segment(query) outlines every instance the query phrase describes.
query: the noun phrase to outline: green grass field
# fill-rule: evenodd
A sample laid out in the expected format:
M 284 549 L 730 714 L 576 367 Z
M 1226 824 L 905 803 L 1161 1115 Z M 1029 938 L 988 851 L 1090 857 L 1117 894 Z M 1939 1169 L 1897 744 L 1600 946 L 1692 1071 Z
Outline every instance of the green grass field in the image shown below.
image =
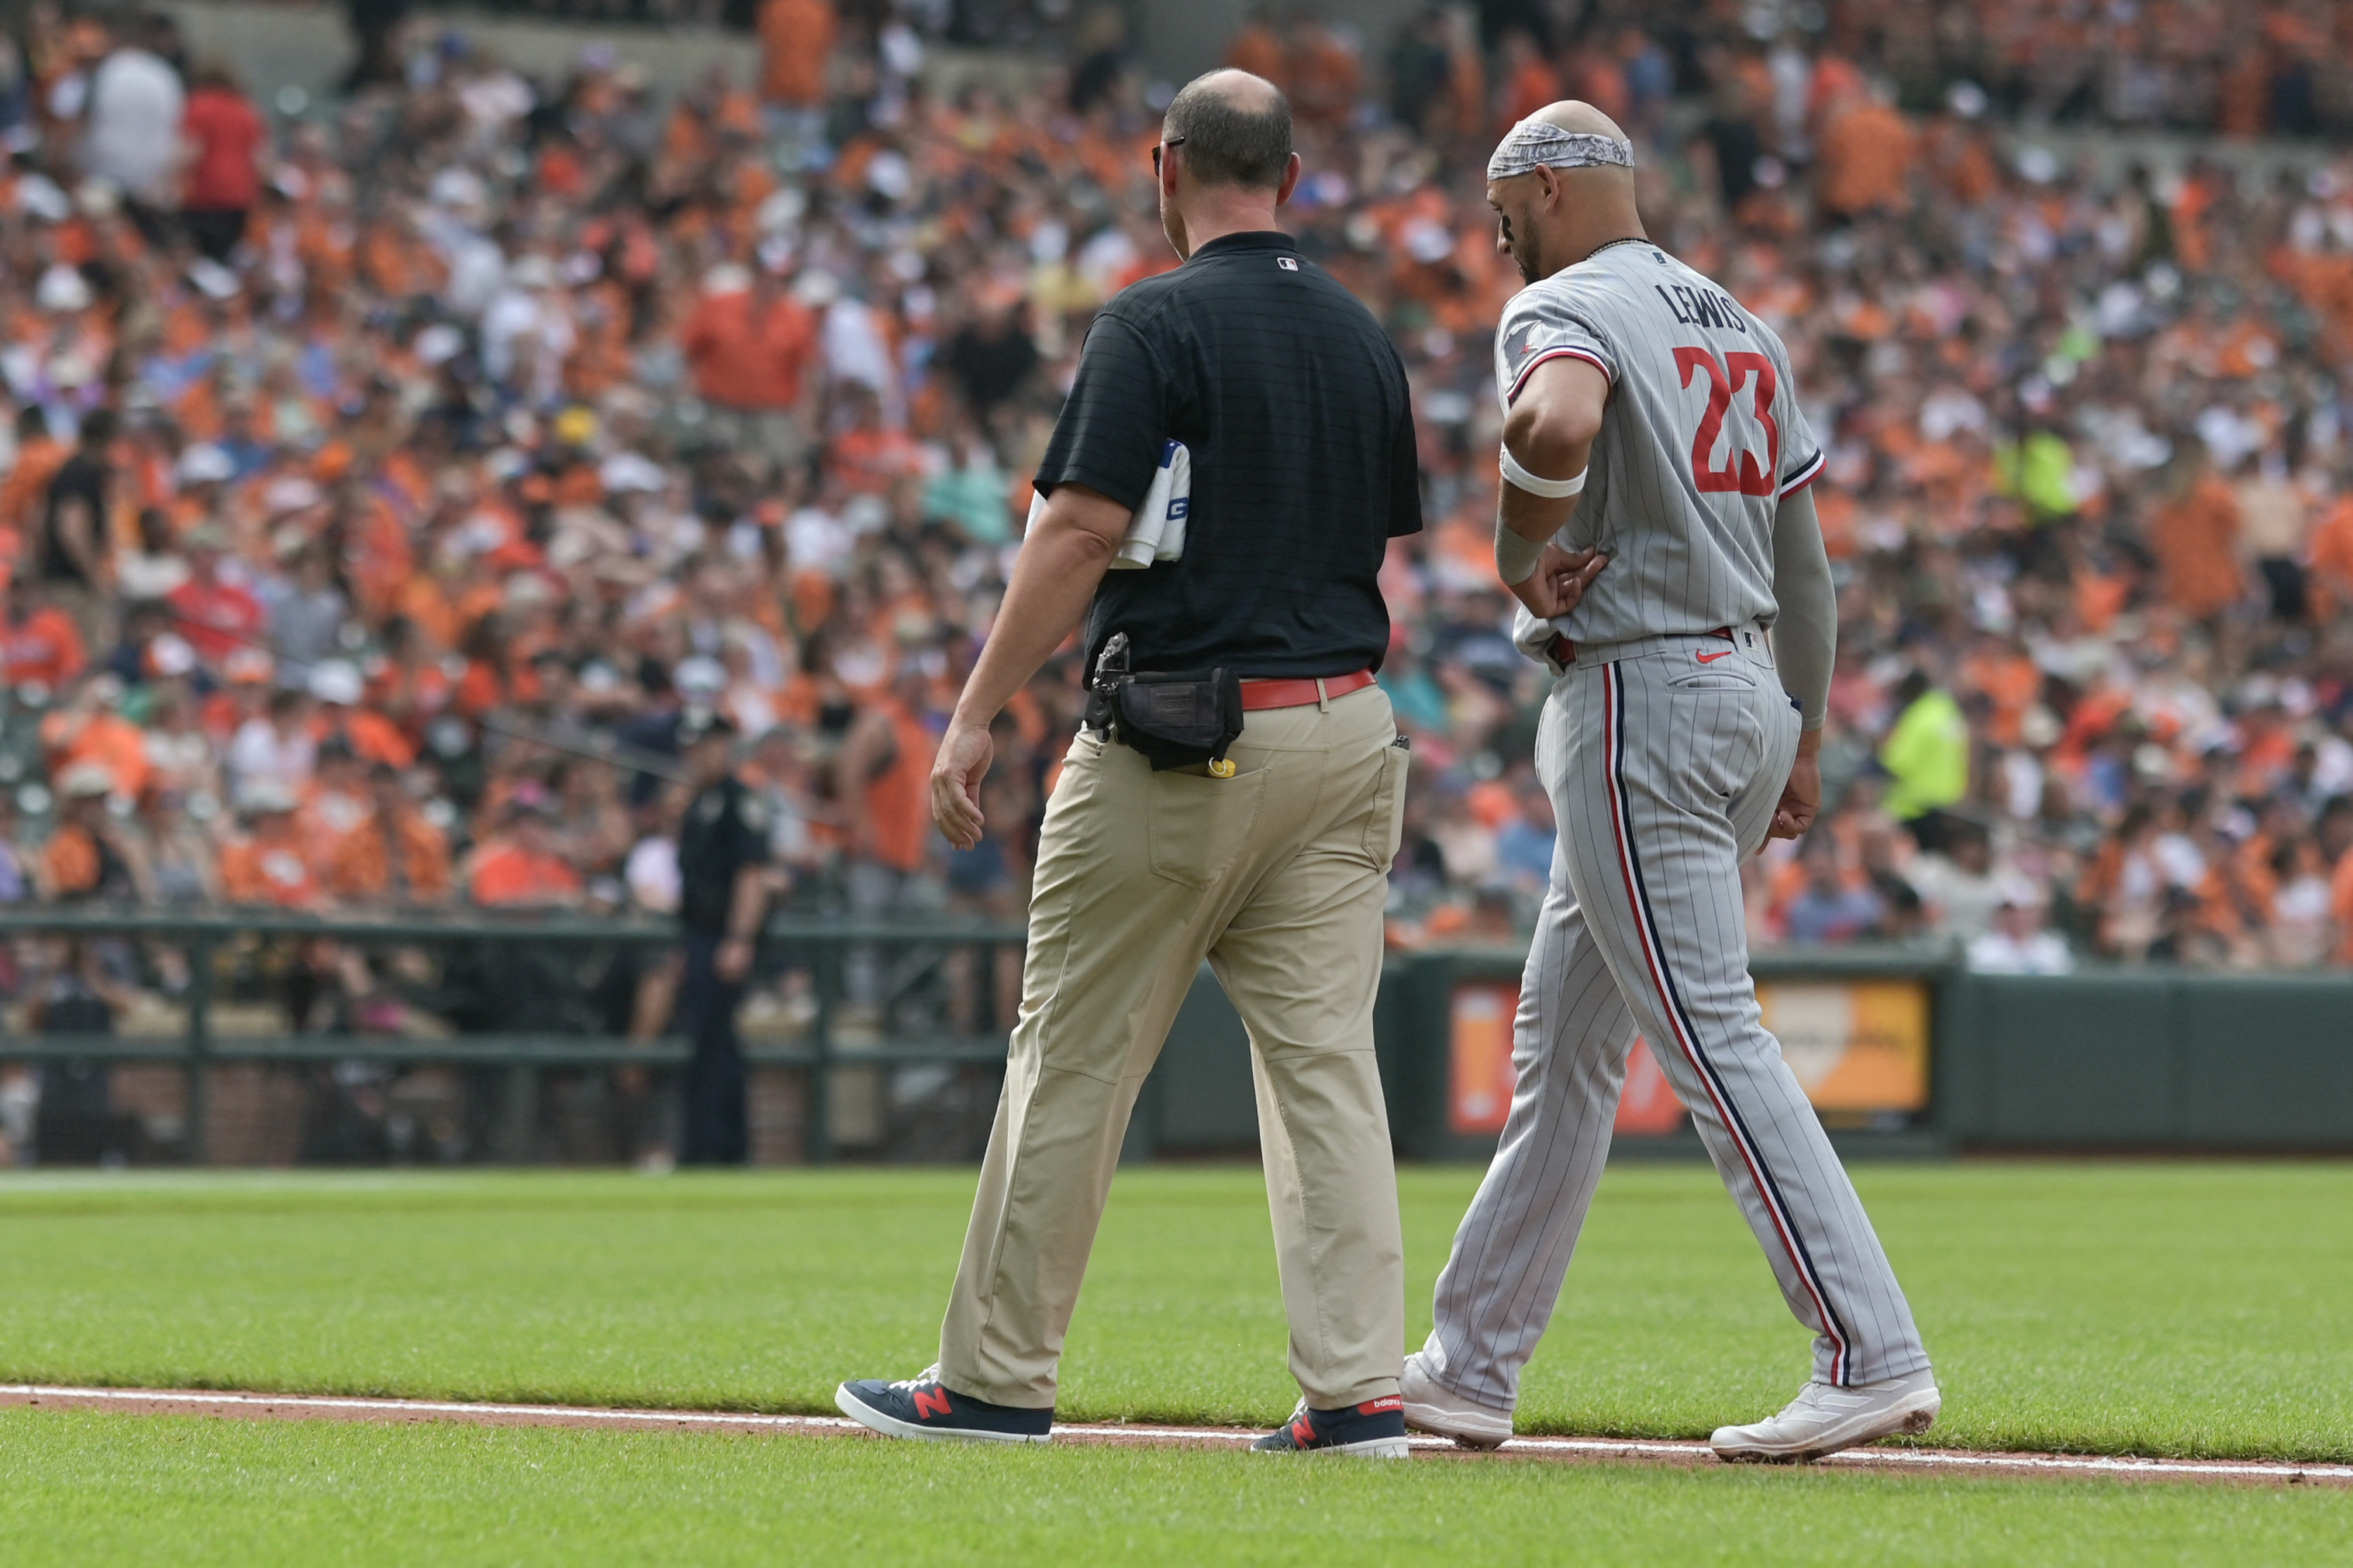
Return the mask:
M 0 1416 L 0 1562 L 102 1562 L 165 1542 L 177 1560 L 754 1560 L 885 1547 L 916 1561 L 1008 1556 L 1015 1548 L 1153 1560 L 1408 1560 L 1490 1542 L 1523 1556 L 1601 1561 L 2353 1561 L 2353 1497 L 2338 1492 L 1706 1470 L 1688 1474 L 1497 1462 L 1269 1468 L 1245 1455 L 1061 1450 L 987 1454 L 860 1443 L 625 1433 L 282 1426 L 19 1412 Z M 29 1176 L 0 1180 L 0 1379 L 818 1411 L 842 1376 L 909 1374 L 929 1361 L 972 1187 L 965 1171 L 641 1178 L 607 1174 Z M 1947 1402 L 1935 1441 L 1983 1447 L 2353 1460 L 2353 1165 L 2025 1163 L 1866 1167 L 1857 1175 L 1936 1354 Z M 1806 1346 L 1714 1173 L 1697 1167 L 1613 1168 L 1521 1407 L 1522 1429 L 1689 1436 L 1777 1407 L 1806 1375 Z M 1156 1169 L 1121 1175 L 1067 1351 L 1064 1416 L 1273 1423 L 1292 1405 L 1263 1194 L 1255 1171 Z M 1451 1168 L 1405 1173 L 1409 1333 L 1426 1330 L 1430 1286 L 1477 1173 Z

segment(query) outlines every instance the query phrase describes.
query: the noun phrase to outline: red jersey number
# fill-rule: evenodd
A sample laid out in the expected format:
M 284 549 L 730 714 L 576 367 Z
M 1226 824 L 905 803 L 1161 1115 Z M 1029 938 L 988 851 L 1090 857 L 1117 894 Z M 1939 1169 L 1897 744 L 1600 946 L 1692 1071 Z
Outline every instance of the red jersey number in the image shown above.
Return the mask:
M 1704 493 L 1735 492 L 1753 496 L 1773 496 L 1778 469 L 1778 429 L 1769 409 L 1778 390 L 1778 379 L 1770 360 L 1763 353 L 1736 351 L 1721 360 L 1704 347 L 1679 346 L 1672 351 L 1683 388 L 1692 387 L 1694 371 L 1704 370 L 1708 380 L 1708 399 L 1694 439 L 1692 466 L 1698 489 Z M 1715 468 L 1712 457 L 1732 400 L 1744 382 L 1751 384 L 1754 411 L 1767 437 L 1767 462 L 1760 468 L 1754 454 L 1743 448 L 1727 453 L 1727 467 Z

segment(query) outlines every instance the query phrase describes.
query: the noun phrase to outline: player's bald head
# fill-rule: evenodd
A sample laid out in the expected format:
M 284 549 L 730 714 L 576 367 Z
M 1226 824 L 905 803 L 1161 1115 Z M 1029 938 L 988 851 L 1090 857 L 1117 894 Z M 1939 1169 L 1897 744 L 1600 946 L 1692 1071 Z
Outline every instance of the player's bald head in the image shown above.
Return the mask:
M 1590 103 L 1571 100 L 1553 102 L 1515 125 L 1498 146 L 1489 163 L 1488 200 L 1499 215 L 1500 240 L 1531 283 L 1588 253 L 1597 242 L 1641 232 L 1635 198 L 1630 141 L 1613 119 Z
M 1620 141 L 1628 140 L 1625 132 L 1612 119 L 1594 105 L 1581 100 L 1566 100 L 1554 102 L 1538 110 L 1530 118 L 1573 133 L 1601 135 Z
M 1630 195 L 1632 188 L 1630 140 L 1614 120 L 1591 103 L 1567 99 L 1548 104 L 1513 128 L 1497 150 L 1491 165 L 1491 183 L 1527 179 L 1539 168 L 1550 168 L 1556 177 L 1584 185 L 1620 187 Z
M 1187 83 L 1173 99 L 1164 119 L 1164 142 L 1182 142 L 1181 154 L 1185 170 L 1200 184 L 1238 186 L 1253 190 L 1273 190 L 1282 185 L 1293 151 L 1293 116 L 1287 99 L 1273 83 L 1250 73 L 1229 68 L 1211 71 Z

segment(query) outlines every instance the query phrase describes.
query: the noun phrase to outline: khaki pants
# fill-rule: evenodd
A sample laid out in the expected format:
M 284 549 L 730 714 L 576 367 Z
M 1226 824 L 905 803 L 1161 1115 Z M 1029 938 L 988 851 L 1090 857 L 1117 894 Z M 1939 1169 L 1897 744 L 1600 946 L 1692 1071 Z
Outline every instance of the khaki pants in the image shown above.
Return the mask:
M 1083 731 L 1072 744 L 1045 817 L 1031 906 L 1022 1001 L 1005 1084 L 942 1337 L 939 1377 L 950 1389 L 1000 1405 L 1051 1407 L 1059 1358 L 1133 1105 L 1205 956 L 1248 1026 L 1293 1372 L 1314 1407 L 1337 1408 L 1395 1394 L 1403 1349 L 1402 1247 L 1394 1168 L 1372 1034 L 1388 867 L 1398 843 L 1407 766 L 1385 693 L 1370 688 L 1321 704 L 1251 713 L 1230 755 L 1240 773 L 1221 781 L 1196 769 L 1154 773 L 1141 754 Z

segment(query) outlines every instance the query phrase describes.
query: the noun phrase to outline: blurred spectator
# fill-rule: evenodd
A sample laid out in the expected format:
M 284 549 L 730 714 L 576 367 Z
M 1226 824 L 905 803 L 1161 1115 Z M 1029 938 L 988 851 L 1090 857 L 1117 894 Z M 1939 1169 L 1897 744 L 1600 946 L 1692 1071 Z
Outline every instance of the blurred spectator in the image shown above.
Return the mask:
M 1882 804 L 1887 812 L 1910 830 L 1924 852 L 1942 847 L 1947 809 L 1968 795 L 1970 749 L 1968 721 L 1951 693 L 1934 684 L 1926 673 L 1916 668 L 1905 676 L 1893 693 L 1895 719 L 1878 752 L 1878 761 L 1892 779 Z
M 165 57 L 177 53 L 176 30 L 168 17 L 151 15 L 135 16 L 122 30 L 122 41 L 97 66 L 89 89 L 83 161 L 88 174 L 108 183 L 121 195 L 143 237 L 153 246 L 167 243 L 174 198 L 186 96 L 178 73 Z
M 274 776 L 258 775 L 241 791 L 240 805 L 248 827 L 243 836 L 229 839 L 219 857 L 218 874 L 224 897 L 231 904 L 313 910 L 322 904 L 322 889 L 296 821 L 298 796 L 294 789 Z
M 82 419 L 76 451 L 55 469 L 47 484 L 30 563 L 31 574 L 51 602 L 72 616 L 86 647 L 100 650 L 111 646 L 114 614 L 105 592 L 107 585 L 104 548 L 110 514 L 112 446 L 120 425 L 111 411 L 100 407 Z
M 1501 871 L 1514 888 L 1534 903 L 1540 900 L 1550 881 L 1556 838 L 1556 823 L 1549 795 L 1529 768 L 1518 782 L 1514 799 L 1514 811 L 1494 837 L 1495 852 Z
M 708 437 L 714 445 L 763 458 L 780 469 L 800 461 L 807 447 L 806 377 L 818 347 L 815 321 L 808 309 L 789 296 L 779 279 L 765 265 L 723 269 L 706 284 L 706 292 L 681 331 L 680 346 L 694 374 L 695 390 L 707 405 Z
M 54 690 L 78 675 L 87 663 L 84 640 L 73 619 L 51 603 L 25 575 L 12 576 L 0 598 L 0 679 L 11 691 L 40 687 Z
M 1831 838 L 1818 836 L 1809 840 L 1800 858 L 1805 870 L 1805 889 L 1788 904 L 1782 919 L 1783 933 L 1789 942 L 1803 943 L 1831 943 L 1854 941 L 1873 933 L 1883 912 L 1883 901 L 1870 887 L 1851 882 L 1845 874 L 1836 845 Z
M 216 264 L 227 264 L 245 236 L 249 217 L 260 200 L 262 156 L 268 142 L 267 127 L 226 66 L 210 61 L 197 70 L 186 102 L 183 132 L 188 161 L 182 190 L 181 215 L 191 242 L 201 255 Z
M 428 821 L 402 782 L 400 772 L 388 763 L 377 762 L 367 769 L 368 794 L 364 814 L 342 835 L 329 863 L 326 880 L 329 892 L 346 902 L 403 906 L 431 906 L 446 902 L 454 892 L 450 858 L 444 835 Z
M 2042 903 L 2040 889 L 2024 878 L 2008 878 L 1989 927 L 1967 943 L 1968 966 L 1979 973 L 2023 974 L 2062 974 L 2073 969 L 2073 959 L 2063 938 L 2042 928 Z
M 1914 863 L 1909 879 L 1921 896 L 1932 934 L 1967 943 L 1989 931 L 2011 884 L 1996 870 L 1991 834 L 1984 825 L 1956 816 L 1945 817 L 1938 849 L 1923 853 Z
M 59 824 L 44 848 L 36 884 L 46 901 L 123 903 L 140 900 L 148 890 L 145 862 L 137 844 L 121 832 L 109 806 L 115 782 L 101 763 L 81 762 L 69 766 L 59 777 L 58 791 L 62 805 Z
M 467 872 L 468 889 L 474 902 L 486 907 L 538 908 L 575 906 L 584 892 L 584 881 L 576 869 L 557 853 L 550 810 L 538 791 L 521 794 L 505 813 L 501 830 L 478 849 Z

